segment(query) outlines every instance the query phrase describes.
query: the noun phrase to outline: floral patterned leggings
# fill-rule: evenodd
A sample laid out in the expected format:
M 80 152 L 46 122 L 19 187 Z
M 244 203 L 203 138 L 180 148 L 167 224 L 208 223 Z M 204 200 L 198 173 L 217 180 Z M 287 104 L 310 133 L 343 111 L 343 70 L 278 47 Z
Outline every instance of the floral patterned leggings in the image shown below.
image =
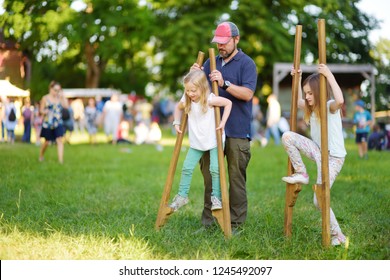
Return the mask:
M 320 149 L 317 144 L 313 141 L 295 132 L 288 131 L 283 134 L 282 138 L 282 142 L 285 149 L 289 157 L 295 171 L 295 173 L 307 173 L 306 168 L 302 160 L 301 152 L 311 160 L 316 162 L 317 168 L 317 184 L 321 184 L 322 180 L 321 175 L 322 175 L 321 166 L 321 153 Z M 329 156 L 329 184 L 331 188 L 344 163 L 345 158 L 341 158 L 337 157 Z M 333 235 L 341 232 L 339 225 L 335 216 L 331 208 L 330 209 L 330 220 L 331 234 Z M 314 196 L 314 205 L 320 210 L 318 202 L 315 193 Z

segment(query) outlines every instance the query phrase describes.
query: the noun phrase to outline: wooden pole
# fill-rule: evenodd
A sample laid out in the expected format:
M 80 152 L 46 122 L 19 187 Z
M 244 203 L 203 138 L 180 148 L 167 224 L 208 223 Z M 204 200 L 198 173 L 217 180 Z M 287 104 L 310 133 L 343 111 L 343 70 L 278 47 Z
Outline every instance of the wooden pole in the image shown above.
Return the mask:
M 298 184 L 291 184 L 287 183 L 286 186 L 285 216 L 284 225 L 284 232 L 287 237 L 290 237 L 292 234 L 292 224 L 293 208 L 297 199 L 298 195 L 301 190 L 301 186 Z M 291 131 L 296 132 L 297 130 L 297 111 L 298 95 L 300 75 L 297 73 L 293 76 L 292 85 L 291 112 L 290 117 L 290 125 Z M 302 35 L 302 26 L 297 24 L 296 29 L 295 39 L 294 54 L 294 68 L 297 72 L 300 68 L 301 47 Z M 293 175 L 293 167 L 289 158 L 288 159 L 288 176 Z
M 320 75 L 320 107 L 321 129 L 321 160 L 322 182 L 322 191 L 323 193 L 321 206 L 322 220 L 322 240 L 323 246 L 328 247 L 330 244 L 330 196 L 329 173 L 329 162 L 328 139 L 328 131 L 327 108 L 327 83 L 325 75 Z M 326 64 L 326 46 L 325 23 L 325 19 L 319 19 L 318 24 L 318 35 L 319 57 L 319 64 Z
M 214 210 L 212 214 L 216 217 L 218 222 L 221 226 L 224 232 L 225 238 L 230 238 L 232 233 L 231 232 L 231 226 L 230 211 L 229 198 L 226 180 L 226 176 L 224 160 L 224 153 L 222 139 L 222 131 L 218 130 L 216 133 L 217 137 L 218 154 L 218 158 L 220 177 L 220 181 L 222 201 L 222 210 Z M 209 51 L 210 65 L 210 71 L 216 70 L 216 61 L 214 49 L 210 47 Z M 220 108 L 216 106 L 214 110 L 215 114 L 216 127 L 218 127 L 220 123 L 221 116 L 220 115 Z M 215 95 L 219 96 L 218 89 L 218 84 L 216 80 L 212 84 L 212 91 Z
M 181 125 L 180 130 L 181 128 L 182 133 L 178 133 L 176 140 L 173 154 L 168 171 L 168 175 L 165 184 L 162 197 L 160 204 L 158 213 L 155 225 L 155 229 L 158 230 L 164 225 L 169 215 L 173 213 L 173 209 L 168 206 L 168 202 L 169 200 L 175 173 L 183 139 L 187 125 L 187 119 L 188 119 L 187 115 L 183 112 L 181 120 Z M 203 64 L 204 56 L 203 52 L 199 51 L 196 63 L 200 66 Z

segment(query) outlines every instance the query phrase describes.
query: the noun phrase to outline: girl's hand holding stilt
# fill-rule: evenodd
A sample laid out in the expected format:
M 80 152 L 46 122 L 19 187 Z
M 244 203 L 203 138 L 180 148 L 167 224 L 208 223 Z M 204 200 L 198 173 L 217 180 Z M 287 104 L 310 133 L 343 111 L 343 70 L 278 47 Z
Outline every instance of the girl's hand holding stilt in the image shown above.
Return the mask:
M 318 67 L 318 72 L 323 75 L 327 78 L 331 77 L 333 75 L 329 69 L 327 65 L 323 64 L 319 64 Z
M 225 125 L 226 124 L 221 121 L 219 125 L 216 129 L 217 130 L 223 130 L 225 126 Z
M 296 72 L 298 72 L 300 76 L 301 79 L 302 77 L 302 70 L 301 69 L 295 70 L 295 69 L 293 66 L 290 73 L 291 76 L 294 76 Z
M 174 126 L 177 133 L 181 134 L 182 132 L 180 129 L 180 125 L 176 125 Z

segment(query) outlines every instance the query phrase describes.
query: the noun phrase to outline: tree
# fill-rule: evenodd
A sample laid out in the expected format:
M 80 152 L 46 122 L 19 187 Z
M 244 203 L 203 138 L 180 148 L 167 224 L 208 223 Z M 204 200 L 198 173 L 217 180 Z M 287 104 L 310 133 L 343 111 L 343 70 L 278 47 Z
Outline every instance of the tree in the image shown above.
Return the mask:
M 71 2 L 62 0 L 50 1 L 26 1 L 16 0 L 12 1 L 4 0 L 5 13 L 1 17 L 0 22 L 4 28 L 4 33 L 6 37 L 15 39 L 20 45 L 22 50 L 26 50 L 31 53 L 35 61 L 47 64 L 53 64 L 63 71 L 57 71 L 65 76 L 51 77 L 67 83 L 66 71 L 71 77 L 73 73 L 79 73 L 78 78 L 69 80 L 69 85 L 78 84 L 80 80 L 84 80 L 83 86 L 92 88 L 101 86 L 101 78 L 106 72 L 116 74 L 123 77 L 119 83 L 123 89 L 144 88 L 146 84 L 145 73 L 147 72 L 145 64 L 146 56 L 138 53 L 148 51 L 147 47 L 154 22 L 154 18 L 147 6 L 140 6 L 137 0 L 125 0 L 115 1 L 91 0 L 85 1 L 86 5 L 85 9 L 77 11 L 71 8 Z M 105 80 L 105 86 L 118 86 L 118 84 L 113 85 L 110 81 Z
M 152 8 L 157 20 L 157 27 L 155 32 L 156 44 L 156 52 L 162 53 L 163 59 L 160 64 L 160 71 L 153 76 L 153 80 L 162 88 L 167 87 L 169 92 L 175 92 L 181 88 L 181 78 L 185 73 L 189 71 L 190 67 L 195 61 L 199 51 L 204 51 L 206 60 L 209 54 L 209 48 L 214 47 L 209 43 L 212 37 L 212 33 L 221 14 L 221 11 L 227 10 L 228 6 L 222 1 L 208 1 L 175 0 L 171 1 L 152 1 L 153 5 Z
M 318 18 L 324 18 L 326 23 L 328 63 L 372 63 L 372 59 L 369 55 L 369 51 L 372 47 L 369 42 L 368 37 L 369 31 L 377 26 L 377 21 L 367 16 L 356 7 L 356 0 L 313 0 L 309 6 L 306 1 L 290 0 L 285 1 L 279 0 L 241 0 L 228 3 L 220 1 L 177 1 L 173 0 L 166 3 L 162 1 L 152 1 L 155 5 L 154 11 L 162 25 L 167 27 L 157 34 L 160 44 L 158 49 L 164 53 L 161 75 L 163 81 L 168 84 L 170 88 L 177 89 L 177 78 L 189 69 L 198 50 L 207 50 L 211 47 L 210 40 L 217 23 L 223 20 L 230 20 L 237 24 L 241 32 L 240 48 L 253 58 L 258 68 L 259 76 L 259 86 L 272 86 L 272 79 L 273 63 L 283 61 L 293 61 L 293 56 L 295 26 L 300 23 L 303 27 L 302 57 L 308 62 L 313 62 L 318 56 L 317 23 Z
M 48 68 L 56 69 L 57 79 L 66 81 L 66 85 L 79 85 L 81 79 L 86 87 L 115 87 L 125 91 L 135 90 L 142 93 L 146 85 L 152 83 L 158 89 L 173 94 L 181 88 L 181 77 L 187 72 L 194 61 L 199 50 L 204 51 L 208 58 L 208 49 L 216 46 L 210 43 L 216 25 L 223 20 L 231 20 L 237 24 L 241 32 L 240 48 L 255 60 L 259 75 L 259 90 L 272 86 L 272 71 L 274 62 L 293 60 L 295 26 L 300 23 L 303 27 L 302 56 L 305 61 L 314 63 L 318 56 L 317 20 L 323 17 L 326 21 L 327 49 L 327 59 L 329 63 L 373 63 L 372 57 L 368 54 L 371 48 L 368 38 L 369 31 L 377 26 L 377 21 L 369 17 L 355 7 L 358 0 L 314 0 L 309 4 L 300 0 L 236 0 L 232 1 L 184 0 L 163 1 L 159 0 L 117 0 L 113 1 L 97 0 L 76 0 L 85 3 L 84 8 L 76 11 L 72 7 L 73 1 L 58 0 L 44 1 L 4 0 L 5 12 L 0 18 L 6 36 L 17 40 L 23 50 L 27 50 L 37 63 L 57 66 Z
M 146 71 L 145 65 L 145 60 L 143 60 L 141 65 L 137 63 L 137 54 L 144 50 L 150 38 L 151 30 L 150 25 L 153 26 L 154 21 L 151 13 L 147 7 L 138 5 L 139 1 L 135 0 L 109 1 L 99 0 L 91 1 L 87 1 L 87 8 L 79 13 L 76 13 L 76 17 L 66 23 L 67 36 L 82 50 L 81 54 L 87 66 L 86 73 L 86 87 L 98 87 L 100 82 L 101 74 L 108 67 L 108 71 L 121 75 L 124 70 L 128 70 L 129 75 L 126 80 L 133 84 L 137 84 L 137 72 Z
M 376 101 L 376 111 L 386 110 L 390 110 L 390 49 L 390 39 L 380 38 L 376 45 L 371 52 L 373 59 L 374 57 L 375 65 L 378 71 L 378 74 L 376 82 L 376 95 L 375 93 Z

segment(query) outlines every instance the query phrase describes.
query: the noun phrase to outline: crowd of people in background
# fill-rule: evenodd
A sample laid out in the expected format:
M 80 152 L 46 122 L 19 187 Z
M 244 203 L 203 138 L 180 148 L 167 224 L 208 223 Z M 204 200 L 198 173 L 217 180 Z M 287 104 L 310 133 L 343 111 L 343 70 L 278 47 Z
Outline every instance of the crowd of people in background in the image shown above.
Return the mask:
M 155 98 L 150 102 L 144 98 L 132 94 L 126 95 L 113 94 L 110 98 L 104 98 L 100 96 L 84 98 L 68 98 L 69 106 L 62 111 L 62 124 L 64 131 L 64 142 L 70 144 L 74 134 L 81 134 L 88 135 L 88 141 L 92 144 L 98 143 L 97 132 L 102 131 L 106 137 L 104 141 L 114 144 L 158 144 L 158 150 L 162 147 L 160 143 L 162 136 L 161 126 L 171 127 L 174 109 L 177 102 L 171 97 Z M 2 97 L 0 104 L 1 134 L 0 142 L 16 143 L 15 131 L 19 125 L 23 132 L 20 141 L 24 143 L 34 143 L 38 146 L 42 146 L 41 132 L 44 119 L 40 110 L 40 101 L 32 102 L 27 98 L 23 99 L 10 97 Z M 259 97 L 254 96 L 252 103 L 252 121 L 251 126 L 252 144 L 259 143 L 262 148 L 270 144 L 272 138 L 274 145 L 280 145 L 281 137 L 284 132 L 290 130 L 289 123 L 289 115 L 282 111 L 277 98 L 273 93 L 265 98 L 267 106 L 265 110 L 261 109 Z M 355 140 L 361 158 L 368 158 L 367 151 L 372 150 L 382 151 L 390 149 L 390 128 L 383 123 L 373 123 L 371 115 L 365 108 L 365 103 L 361 100 L 354 102 L 355 112 L 353 117 Z M 298 120 L 297 128 L 299 133 L 305 136 L 307 127 Z M 175 133 L 174 128 L 171 133 Z
M 111 97 L 103 98 L 101 96 L 81 98 L 67 98 L 68 107 L 61 106 L 61 114 L 57 113 L 63 133 L 64 143 L 71 144 L 76 135 L 88 135 L 88 139 L 91 144 L 95 144 L 99 141 L 97 137 L 99 131 L 103 132 L 106 138 L 100 141 L 115 144 L 157 144 L 159 150 L 162 136 L 161 125 L 171 127 L 174 110 L 176 103 L 172 98 L 157 98 L 150 102 L 144 98 L 132 94 L 128 95 L 113 94 Z M 16 143 L 15 130 L 17 129 L 23 133 L 20 141 L 24 143 L 34 143 L 38 146 L 43 145 L 42 128 L 45 124 L 45 114 L 42 110 L 42 100 L 31 103 L 30 98 L 17 98 L 2 96 L 0 104 L 1 136 L 0 142 Z M 49 85 L 49 96 L 53 88 Z M 50 142 L 56 142 L 53 138 Z

